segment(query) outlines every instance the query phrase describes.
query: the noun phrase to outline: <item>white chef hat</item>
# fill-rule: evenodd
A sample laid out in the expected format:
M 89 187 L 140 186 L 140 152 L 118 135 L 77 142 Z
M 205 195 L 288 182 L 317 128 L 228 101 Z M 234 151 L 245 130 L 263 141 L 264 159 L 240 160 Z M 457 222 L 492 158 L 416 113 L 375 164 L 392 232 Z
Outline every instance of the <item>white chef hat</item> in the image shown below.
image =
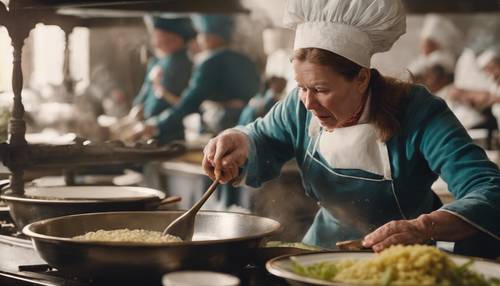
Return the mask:
M 477 58 L 477 62 L 478 66 L 482 69 L 487 65 L 493 60 L 497 58 L 500 59 L 500 47 L 494 47 L 490 48 L 481 53 Z
M 268 28 L 263 30 L 263 44 L 265 55 L 269 55 L 276 51 L 281 49 L 286 50 L 291 50 L 293 43 L 293 32 L 287 29 L 281 28 Z
M 370 59 L 373 54 L 389 50 L 393 44 L 406 31 L 405 15 L 402 3 L 398 0 L 288 0 L 284 18 L 285 26 L 296 30 L 294 49 L 307 48 L 318 48 L 330 51 L 346 58 L 364 67 L 370 67 Z
M 444 51 L 438 50 L 433 52 L 427 56 L 428 67 L 431 67 L 439 65 L 440 66 L 447 72 L 450 73 L 454 73 L 455 69 L 456 61 L 456 57 L 451 52 L 447 51 Z
M 447 50 L 452 52 L 458 54 L 462 48 L 463 44 L 463 35 L 453 23 L 448 19 L 442 16 L 434 14 L 430 14 L 425 17 L 422 30 L 420 36 L 423 39 L 429 39 L 433 41 L 439 45 L 441 49 Z

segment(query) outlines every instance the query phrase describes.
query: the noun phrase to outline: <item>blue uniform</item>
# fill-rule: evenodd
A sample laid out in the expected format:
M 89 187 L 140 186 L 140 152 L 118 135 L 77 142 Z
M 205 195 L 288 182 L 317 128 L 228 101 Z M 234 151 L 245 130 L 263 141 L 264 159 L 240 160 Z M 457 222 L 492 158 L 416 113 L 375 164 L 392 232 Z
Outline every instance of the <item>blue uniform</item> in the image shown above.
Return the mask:
M 243 110 L 240 116 L 239 120 L 238 125 L 245 125 L 254 121 L 255 119 L 263 116 L 276 104 L 277 100 L 274 93 L 270 90 L 267 90 L 263 96 L 259 95 L 255 96 Z
M 188 88 L 183 92 L 180 103 L 154 118 L 160 134 L 158 138 L 160 142 L 167 142 L 173 129 L 182 124 L 182 119 L 187 115 L 193 113 L 198 112 L 200 104 L 205 100 L 210 100 L 223 104 L 229 100 L 241 100 L 246 104 L 258 91 L 260 80 L 256 67 L 250 59 L 243 55 L 226 49 L 223 49 L 216 52 L 198 66 L 194 71 Z M 220 128 L 228 128 L 236 125 L 242 108 L 225 108 L 225 113 Z
M 144 118 L 148 119 L 159 114 L 166 109 L 173 107 L 165 99 L 155 96 L 152 80 L 151 80 L 149 75 L 151 71 L 155 66 L 159 66 L 162 68 L 163 72 L 162 84 L 164 88 L 174 95 L 180 96 L 183 91 L 188 85 L 192 70 L 192 63 L 187 54 L 187 50 L 183 49 L 175 53 L 159 59 L 155 58 L 149 61 L 143 85 L 139 93 L 134 100 L 133 105 L 143 104 L 144 108 Z
M 285 100 L 279 103 L 264 117 L 242 129 L 251 139 L 251 148 L 246 168 L 246 184 L 257 187 L 267 180 L 277 177 L 283 164 L 295 157 L 302 172 L 306 193 L 322 205 L 313 223 L 303 241 L 333 249 L 336 241 L 346 239 L 359 239 L 382 224 L 395 219 L 412 219 L 423 213 L 428 213 L 440 207 L 440 202 L 430 188 L 439 175 L 446 181 L 456 200 L 440 208 L 467 221 L 493 239 L 500 240 L 500 173 L 497 166 L 487 159 L 485 152 L 474 144 L 463 127 L 449 109 L 443 100 L 433 96 L 422 86 L 413 86 L 401 123 L 401 130 L 386 143 L 390 174 L 390 179 L 357 169 L 339 169 L 329 165 L 316 151 L 317 139 L 308 132 L 313 114 L 308 112 L 298 98 L 298 89 L 294 90 Z

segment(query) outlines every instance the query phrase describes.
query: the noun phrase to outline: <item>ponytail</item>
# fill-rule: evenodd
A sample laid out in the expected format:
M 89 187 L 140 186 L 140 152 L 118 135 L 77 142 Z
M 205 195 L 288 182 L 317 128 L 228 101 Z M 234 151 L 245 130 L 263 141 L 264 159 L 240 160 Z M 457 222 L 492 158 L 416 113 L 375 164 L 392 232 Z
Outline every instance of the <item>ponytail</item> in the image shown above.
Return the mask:
M 370 87 L 371 91 L 370 108 L 370 117 L 369 121 L 376 126 L 380 140 L 385 142 L 387 141 L 399 132 L 406 99 L 409 93 L 410 85 L 392 78 L 384 77 L 375 69 L 370 69 Z

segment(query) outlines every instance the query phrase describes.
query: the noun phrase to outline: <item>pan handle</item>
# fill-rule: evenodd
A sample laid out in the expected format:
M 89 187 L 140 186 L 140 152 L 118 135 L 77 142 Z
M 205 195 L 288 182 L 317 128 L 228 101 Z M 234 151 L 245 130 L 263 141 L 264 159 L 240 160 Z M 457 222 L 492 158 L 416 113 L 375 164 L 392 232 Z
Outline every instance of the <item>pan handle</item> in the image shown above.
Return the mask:
M 170 204 L 176 203 L 181 201 L 183 199 L 179 196 L 170 196 L 164 199 L 159 202 L 158 207 L 165 205 Z
M 10 188 L 10 180 L 8 179 L 4 179 L 6 180 L 0 180 L 0 194 L 2 194 L 4 190 L 8 188 L 9 186 Z

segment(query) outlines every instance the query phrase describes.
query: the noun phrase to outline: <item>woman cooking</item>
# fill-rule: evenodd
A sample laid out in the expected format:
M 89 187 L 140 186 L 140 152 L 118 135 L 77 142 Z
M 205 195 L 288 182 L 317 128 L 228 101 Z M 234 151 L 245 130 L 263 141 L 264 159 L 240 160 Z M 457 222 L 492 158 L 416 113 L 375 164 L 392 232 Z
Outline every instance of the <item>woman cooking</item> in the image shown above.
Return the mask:
M 500 239 L 500 173 L 497 166 L 488 160 L 483 150 L 474 144 L 443 100 L 433 96 L 423 87 L 400 82 L 383 76 L 375 69 L 370 69 L 370 58 L 374 53 L 387 51 L 405 31 L 405 16 L 400 0 L 288 0 L 285 23 L 296 30 L 296 35 L 292 62 L 298 87 L 284 100 L 276 105 L 267 116 L 241 128 L 227 130 L 210 141 L 204 151 L 203 167 L 208 175 L 224 183 L 243 177 L 247 185 L 258 187 L 265 181 L 277 177 L 284 163 L 295 157 L 300 167 L 306 192 L 321 206 L 303 242 L 333 249 L 337 241 L 363 238 L 363 245 L 379 252 L 390 245 L 422 243 L 432 240 L 459 241 L 482 233 L 497 244 Z M 456 200 L 444 206 L 430 188 L 439 175 L 446 181 Z

